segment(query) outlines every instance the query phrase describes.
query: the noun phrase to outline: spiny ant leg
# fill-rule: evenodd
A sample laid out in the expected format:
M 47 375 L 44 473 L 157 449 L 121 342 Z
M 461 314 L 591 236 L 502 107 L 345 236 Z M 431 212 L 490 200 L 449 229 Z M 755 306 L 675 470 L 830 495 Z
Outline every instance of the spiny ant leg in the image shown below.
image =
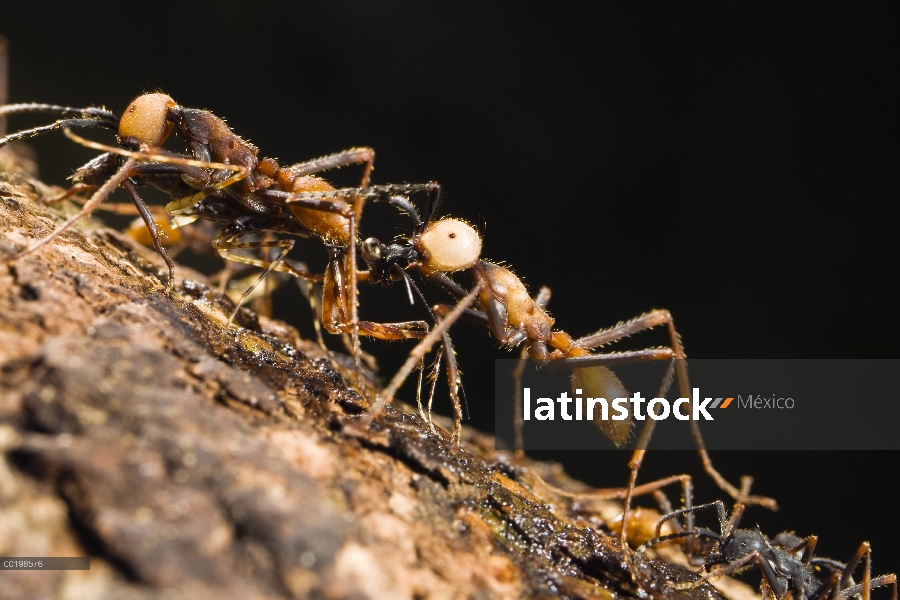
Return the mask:
M 9 104 L 0 106 L 0 116 L 15 114 L 45 113 L 62 115 L 66 114 L 79 115 L 84 118 L 92 118 L 99 121 L 102 121 L 104 126 L 114 129 L 118 129 L 119 117 L 114 113 L 103 108 L 97 107 L 72 107 L 57 105 L 38 103 L 18 103 L 16 104 Z
M 436 353 L 431 376 L 432 380 L 428 403 L 428 423 L 433 434 L 435 431 L 434 425 L 432 419 L 432 409 L 434 397 L 436 391 L 443 354 L 443 346 L 441 346 Z
M 364 390 L 364 379 L 362 371 L 360 339 L 360 325 L 358 315 L 357 276 L 356 251 L 356 211 L 349 218 L 350 240 L 347 259 L 349 272 L 349 284 L 348 299 L 350 306 L 350 314 L 349 314 L 353 347 L 353 354 L 357 376 L 357 385 L 360 390 Z M 359 197 L 353 204 L 361 206 L 364 200 Z
M 128 159 L 116 174 L 104 183 L 85 204 L 79 212 L 59 226 L 49 235 L 31 246 L 23 252 L 8 259 L 10 262 L 18 260 L 32 253 L 51 242 L 79 220 L 90 215 L 97 206 L 123 181 L 127 178 L 136 164 L 135 159 Z
M 513 444 L 514 454 L 517 460 L 522 460 L 524 457 L 524 440 L 523 431 L 524 425 L 522 412 L 519 408 L 523 406 L 522 391 L 522 380 L 529 356 L 527 347 L 522 348 L 519 359 L 512 375 L 514 382 L 513 422 L 514 432 L 514 439 Z M 535 303 L 542 309 L 546 308 L 552 293 L 548 287 L 544 286 L 539 291 L 535 298 Z
M 472 290 L 445 319 L 440 320 L 424 339 L 412 350 L 407 360 L 388 385 L 376 399 L 360 425 L 366 428 L 381 411 L 385 404 L 390 403 L 399 388 L 417 364 L 430 350 L 433 345 L 440 339 L 447 330 L 471 304 L 482 287 L 479 283 Z
M 160 239 L 159 229 L 147 206 L 137 192 L 133 184 L 126 178 L 122 183 L 122 185 L 131 197 L 134 204 L 146 226 L 150 234 L 154 247 L 159 255 L 162 257 L 168 268 L 168 275 L 164 293 L 168 294 L 172 289 L 175 281 L 175 264 L 169 256 Z
M 424 184 L 396 184 L 376 185 L 358 188 L 344 188 L 326 191 L 304 192 L 292 193 L 269 190 L 265 193 L 268 197 L 281 199 L 285 204 L 297 204 L 306 208 L 338 213 L 349 217 L 350 211 L 346 205 L 332 200 L 355 201 L 359 198 L 378 200 L 400 195 L 432 190 L 438 184 L 434 183 Z
M 595 348 L 621 339 L 642 331 L 661 325 L 667 325 L 672 351 L 676 359 L 676 369 L 681 397 L 689 398 L 691 394 L 686 362 L 680 336 L 675 329 L 674 322 L 668 310 L 655 310 L 632 320 L 578 339 L 574 343 L 585 348 Z M 758 504 L 777 511 L 777 502 L 773 499 L 760 496 L 742 496 L 740 490 L 727 481 L 714 467 L 707 451 L 697 422 L 692 419 L 690 423 L 691 431 L 705 470 L 721 488 L 741 504 Z
M 442 333 L 443 353 L 446 357 L 447 363 L 447 375 L 451 401 L 454 411 L 454 431 L 452 435 L 452 447 L 458 448 L 461 436 L 463 415 L 462 411 L 462 407 L 459 396 L 460 378 L 458 366 L 455 355 L 449 335 L 446 330 Z M 441 321 L 441 317 L 435 315 L 436 327 L 440 325 Z M 429 418 L 431 408 L 429 403 Z
M 898 600 L 898 586 L 896 574 L 891 573 L 872 579 L 869 585 L 869 590 L 879 587 L 883 587 L 891 584 L 893 588 L 891 600 Z M 862 592 L 864 588 L 863 584 L 858 584 L 840 591 L 838 598 L 842 600 L 857 596 Z
M 294 177 L 309 175 L 332 169 L 355 164 L 366 163 L 360 184 L 361 188 L 368 187 L 375 157 L 374 149 L 366 147 L 361 148 L 354 148 L 333 154 L 292 165 L 284 169 Z

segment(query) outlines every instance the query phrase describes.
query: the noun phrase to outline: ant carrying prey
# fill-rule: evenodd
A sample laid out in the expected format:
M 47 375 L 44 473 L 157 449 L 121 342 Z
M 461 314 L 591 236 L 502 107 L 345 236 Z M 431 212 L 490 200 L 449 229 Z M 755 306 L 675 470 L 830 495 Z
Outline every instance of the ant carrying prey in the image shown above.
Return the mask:
M 78 170 L 73 178 L 78 189 L 98 188 L 80 212 L 11 260 L 18 260 L 50 242 L 81 218 L 88 215 L 120 184 L 127 190 L 145 222 L 155 247 L 170 269 L 167 290 L 173 285 L 174 265 L 161 242 L 158 228 L 135 186 L 154 185 L 174 198 L 165 208 L 178 225 L 201 219 L 225 225 L 211 243 L 225 259 L 262 267 L 264 272 L 238 302 L 238 306 L 272 269 L 323 284 L 322 319 L 326 331 L 351 335 L 353 352 L 359 365 L 359 334 L 390 340 L 423 337 L 429 327 L 425 322 L 374 323 L 357 319 L 356 230 L 365 200 L 429 190 L 429 184 L 414 184 L 371 186 L 369 181 L 375 154 L 371 148 L 357 148 L 283 168 L 272 158 L 258 159 L 258 149 L 235 134 L 224 121 L 209 111 L 183 107 L 163 93 L 150 93 L 137 97 L 120 117 L 103 108 L 78 108 L 41 104 L 19 104 L 0 107 L 0 115 L 42 112 L 68 116 L 49 125 L 25 130 L 0 139 L 0 145 L 60 129 L 77 143 L 105 152 Z M 320 239 L 329 253 L 325 274 L 313 274 L 285 263 L 284 257 L 294 247 L 294 240 L 242 241 L 245 237 L 267 231 Z M 336 189 L 315 173 L 358 163 L 365 164 L 361 182 L 358 188 Z M 117 131 L 117 147 L 89 141 L 75 134 L 71 129 L 101 127 Z M 281 248 L 281 252 L 272 262 L 240 254 L 234 251 L 249 248 Z M 188 154 L 175 154 L 159 147 L 175 131 L 187 144 Z
M 892 600 L 898 600 L 897 576 L 893 573 L 871 578 L 871 549 L 868 542 L 863 542 L 848 562 L 844 563 L 831 559 L 813 556 L 818 539 L 816 535 L 802 539 L 791 533 L 783 533 L 770 540 L 757 529 L 736 529 L 744 509 L 743 504 L 738 503 L 729 518 L 722 502 L 718 500 L 708 504 L 686 508 L 663 516 L 656 525 L 656 536 L 638 548 L 638 554 L 664 541 L 687 537 L 689 545 L 695 538 L 706 538 L 715 541 L 715 548 L 709 551 L 702 567 L 708 572 L 694 582 L 675 584 L 676 589 L 694 589 L 712 578 L 730 574 L 749 566 L 759 566 L 765 585 L 776 598 L 783 599 L 789 592 L 793 600 L 840 600 L 859 595 L 865 600 L 869 600 L 873 588 L 892 585 Z M 693 527 L 691 519 L 694 512 L 716 509 L 720 534 L 704 528 Z M 687 530 L 664 536 L 659 536 L 663 523 L 683 516 L 690 518 Z M 862 582 L 856 585 L 851 576 L 864 558 L 864 570 Z

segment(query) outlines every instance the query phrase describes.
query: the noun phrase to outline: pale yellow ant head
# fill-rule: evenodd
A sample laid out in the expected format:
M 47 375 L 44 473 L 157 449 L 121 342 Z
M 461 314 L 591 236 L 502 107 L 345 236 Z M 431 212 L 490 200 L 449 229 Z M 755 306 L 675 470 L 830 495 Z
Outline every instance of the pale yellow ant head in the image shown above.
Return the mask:
M 139 96 L 127 107 L 120 121 L 118 131 L 120 138 L 133 138 L 143 145 L 158 146 L 164 142 L 172 130 L 174 123 L 168 119 L 168 108 L 175 105 L 174 100 L 166 94 L 158 93 L 151 93 Z
M 428 271 L 449 272 L 459 271 L 472 267 L 479 258 L 482 245 L 481 237 L 473 227 L 464 221 L 453 219 L 445 219 L 429 225 L 416 241 L 417 250 L 423 257 L 423 267 Z

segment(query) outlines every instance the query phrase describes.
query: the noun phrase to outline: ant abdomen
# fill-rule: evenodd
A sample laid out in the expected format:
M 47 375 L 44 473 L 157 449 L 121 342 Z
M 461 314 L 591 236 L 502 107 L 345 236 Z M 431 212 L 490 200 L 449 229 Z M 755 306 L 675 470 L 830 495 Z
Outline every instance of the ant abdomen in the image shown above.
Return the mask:
M 601 366 L 596 366 L 573 370 L 571 381 L 571 388 L 576 397 L 603 399 L 606 404 L 598 404 L 596 409 L 602 410 L 601 413 L 594 412 L 594 422 L 604 435 L 614 444 L 618 447 L 624 445 L 628 440 L 632 425 L 632 418 L 629 410 L 624 418 L 617 419 L 611 405 L 614 399 L 628 397 L 628 392 L 617 376 L 609 368 Z
M 324 211 L 306 207 L 299 204 L 288 204 L 289 208 L 300 223 L 327 244 L 345 247 L 349 245 L 350 237 L 350 224 L 348 218 L 338 213 Z M 282 180 L 285 191 L 292 193 L 317 192 L 330 192 L 336 190 L 331 184 L 323 179 L 313 176 L 305 176 L 288 178 L 279 176 L 287 171 L 281 170 L 275 173 L 276 179 Z M 341 199 L 337 198 L 331 201 L 347 204 Z

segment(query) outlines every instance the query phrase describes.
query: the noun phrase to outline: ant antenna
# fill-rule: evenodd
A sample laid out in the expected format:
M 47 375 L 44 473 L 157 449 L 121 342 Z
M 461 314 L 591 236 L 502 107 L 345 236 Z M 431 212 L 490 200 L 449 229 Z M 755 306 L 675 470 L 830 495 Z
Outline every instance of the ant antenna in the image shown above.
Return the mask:
M 417 228 L 421 227 L 423 223 L 415 207 L 408 198 L 401 196 L 391 196 L 388 201 L 391 204 L 408 214 L 412 219 Z
M 432 222 L 440 203 L 441 195 L 441 186 L 436 182 L 432 182 L 434 185 L 428 194 L 428 203 L 426 213 L 426 218 L 423 227 L 426 226 Z

